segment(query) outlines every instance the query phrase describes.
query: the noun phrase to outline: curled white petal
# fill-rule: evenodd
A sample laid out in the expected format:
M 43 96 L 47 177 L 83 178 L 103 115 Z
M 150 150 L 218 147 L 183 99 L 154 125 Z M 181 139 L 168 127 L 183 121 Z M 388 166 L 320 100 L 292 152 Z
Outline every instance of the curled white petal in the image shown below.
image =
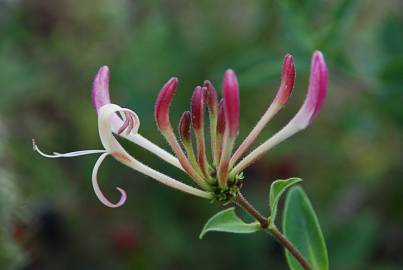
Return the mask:
M 36 143 L 35 142 L 34 138 L 32 141 L 34 151 L 39 153 L 42 156 L 49 158 L 55 158 L 70 157 L 74 157 L 86 155 L 95 154 L 105 153 L 107 151 L 103 150 L 87 150 L 75 151 L 67 153 L 62 153 L 54 152 L 51 154 L 47 154 L 40 150 Z
M 92 183 L 94 191 L 98 199 L 106 206 L 112 208 L 116 208 L 122 206 L 125 202 L 127 198 L 126 192 L 122 189 L 118 187 L 116 189 L 120 192 L 121 196 L 118 202 L 114 204 L 109 201 L 104 195 L 100 189 L 98 182 L 97 176 L 100 166 L 104 160 L 109 154 L 108 153 L 104 153 L 99 157 L 94 166 L 92 173 Z
M 115 138 L 112 132 L 116 127 L 116 122 L 115 117 L 117 117 L 116 113 L 126 110 L 115 104 L 108 104 L 101 107 L 98 112 L 98 125 L 99 135 L 102 143 L 106 151 L 110 154 L 114 155 L 116 157 L 115 153 L 119 153 L 122 156 L 127 156 L 128 154 Z M 112 129 L 112 125 L 115 125 L 114 129 Z M 124 161 L 119 159 L 119 161 Z
M 137 132 L 140 126 L 140 121 L 136 113 L 131 110 L 124 108 L 122 108 L 115 104 L 107 104 L 102 107 L 110 108 L 102 110 L 111 110 L 115 109 L 117 113 L 118 111 L 123 119 L 119 118 L 114 112 L 110 117 L 110 127 L 113 133 L 117 134 L 122 137 L 138 145 L 148 151 L 154 154 L 163 160 L 172 165 L 178 168 L 183 171 L 184 170 L 177 158 L 173 155 L 147 139 Z M 129 132 L 123 132 L 119 135 L 119 130 L 123 125 L 126 118 L 125 114 L 122 112 L 129 112 L 134 118 L 135 125 L 133 127 Z M 98 112 L 100 118 L 100 112 Z
M 123 128 L 122 132 L 125 129 L 127 129 L 127 134 L 134 133 L 138 133 L 138 130 L 140 126 L 140 121 L 138 115 L 133 111 L 129 109 L 125 108 L 121 108 L 118 112 L 119 112 L 123 120 L 123 122 L 122 124 L 117 131 L 117 133 L 122 133 L 118 131 L 123 127 Z

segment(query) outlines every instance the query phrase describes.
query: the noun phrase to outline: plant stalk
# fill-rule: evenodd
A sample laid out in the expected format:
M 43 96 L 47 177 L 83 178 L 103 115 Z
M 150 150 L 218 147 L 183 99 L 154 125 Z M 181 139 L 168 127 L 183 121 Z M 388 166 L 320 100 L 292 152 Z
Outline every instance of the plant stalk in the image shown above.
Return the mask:
M 287 249 L 300 264 L 304 269 L 305 270 L 312 270 L 311 266 L 309 264 L 302 255 L 293 245 L 277 228 L 267 228 L 266 231 L 276 239 L 283 247 Z
M 269 227 L 268 219 L 265 217 L 249 203 L 239 190 L 235 199 L 234 198 L 234 203 L 241 207 L 249 214 L 259 222 L 261 226 L 264 230 L 275 238 L 283 247 L 289 251 L 305 270 L 313 270 L 312 268 L 306 260 L 293 244 L 276 228 Z

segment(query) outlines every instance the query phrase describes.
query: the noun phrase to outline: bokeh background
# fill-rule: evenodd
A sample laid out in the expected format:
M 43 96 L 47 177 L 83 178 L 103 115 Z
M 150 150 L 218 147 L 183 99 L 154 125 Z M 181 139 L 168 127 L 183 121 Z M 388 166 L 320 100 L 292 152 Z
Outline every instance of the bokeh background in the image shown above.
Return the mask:
M 153 121 L 153 106 L 160 87 L 170 76 L 179 76 L 180 84 L 171 112 L 174 123 L 188 106 L 193 88 L 208 78 L 219 88 L 225 69 L 231 67 L 238 73 L 241 90 L 241 125 L 239 143 L 268 106 L 279 84 L 282 58 L 287 53 L 294 54 L 298 76 L 294 93 L 288 105 L 271 123 L 260 137 L 260 142 L 286 124 L 302 103 L 306 92 L 310 58 L 315 49 L 323 50 L 330 70 L 328 97 L 320 115 L 311 127 L 277 147 L 246 171 L 245 195 L 264 213 L 268 213 L 268 187 L 273 180 L 297 175 L 305 180 L 303 185 L 317 210 L 328 245 L 331 269 L 358 269 L 399 270 L 403 269 L 403 41 L 403 2 L 398 0 L 383 1 L 371 0 L 291 0 L 275 1 L 259 0 L 193 1 L 177 0 L 155 1 L 103 0 L 93 1 L 71 0 L 0 0 L 0 269 L 287 269 L 281 247 L 263 233 L 240 235 L 212 233 L 199 241 L 198 235 L 205 221 L 223 207 L 167 188 L 109 158 L 103 165 L 100 173 L 102 189 L 112 199 L 117 199 L 116 185 L 124 187 L 128 193 L 128 202 L 121 208 L 112 210 L 105 207 L 96 199 L 90 183 L 91 170 L 97 156 L 52 160 L 43 158 L 32 151 L 31 139 L 35 138 L 44 151 L 65 152 L 82 149 L 99 149 L 101 145 L 97 133 L 97 120 L 90 101 L 91 80 L 100 66 L 107 63 L 111 69 L 111 94 L 114 102 L 135 110 L 141 118 L 141 133 L 161 146 L 168 147 Z M 184 175 L 134 145 L 125 144 L 132 153 L 148 164 L 184 181 L 189 181 Z

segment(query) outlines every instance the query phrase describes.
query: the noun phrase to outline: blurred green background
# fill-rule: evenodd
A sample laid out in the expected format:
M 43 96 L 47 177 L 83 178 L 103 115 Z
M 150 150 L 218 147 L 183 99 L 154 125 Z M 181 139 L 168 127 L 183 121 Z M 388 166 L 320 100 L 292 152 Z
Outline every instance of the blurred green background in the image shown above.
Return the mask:
M 370 0 L 299 0 L 267 1 L 263 0 L 201 1 L 170 0 L 160 1 L 99 0 L 95 1 L 69 0 L 0 0 L 0 269 L 287 269 L 281 247 L 263 233 L 251 235 L 211 234 L 198 241 L 198 235 L 205 221 L 223 207 L 167 188 L 109 158 L 103 165 L 100 173 L 102 190 L 113 200 L 117 199 L 116 184 L 128 192 L 128 202 L 121 208 L 112 210 L 103 206 L 94 195 L 90 178 L 95 156 L 53 160 L 43 158 L 32 151 L 31 139 L 35 138 L 45 152 L 65 152 L 83 149 L 99 149 L 101 145 L 98 137 L 96 116 L 91 105 L 90 92 L 93 77 L 100 66 L 107 63 L 111 69 L 111 95 L 114 102 L 135 110 L 141 118 L 140 133 L 162 146 L 168 147 L 153 121 L 153 106 L 160 87 L 172 76 L 179 76 L 180 84 L 171 112 L 174 123 L 187 108 L 193 88 L 208 78 L 219 88 L 225 68 L 232 68 L 238 73 L 241 90 L 241 125 L 239 142 L 248 132 L 270 103 L 279 84 L 282 58 L 287 53 L 294 54 L 297 71 L 296 87 L 288 106 L 271 122 L 260 138 L 260 142 L 286 124 L 302 103 L 306 92 L 310 57 L 315 48 L 323 51 L 329 67 L 329 94 L 320 115 L 310 128 L 278 146 L 246 171 L 245 195 L 264 213 L 268 213 L 268 187 L 274 179 L 300 176 L 318 214 L 328 245 L 331 269 L 367 269 L 386 270 L 403 269 L 403 44 L 403 2 L 399 0 L 384 1 Z M 131 152 L 146 163 L 184 181 L 188 181 L 184 175 L 134 145 L 127 145 Z

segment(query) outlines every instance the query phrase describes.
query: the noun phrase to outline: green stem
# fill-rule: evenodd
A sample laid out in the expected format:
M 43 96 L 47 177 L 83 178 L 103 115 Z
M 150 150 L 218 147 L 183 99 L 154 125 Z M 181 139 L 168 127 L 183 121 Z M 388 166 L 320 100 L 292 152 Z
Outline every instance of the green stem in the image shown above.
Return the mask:
M 300 264 L 305 270 L 312 270 L 311 266 L 309 264 L 302 255 L 293 245 L 277 228 L 267 228 L 266 231 L 271 235 L 285 248 L 289 251 Z
M 286 249 L 287 249 L 300 264 L 304 270 L 313 270 L 307 261 L 292 243 L 276 228 L 269 227 L 268 220 L 251 205 L 245 198 L 239 190 L 236 197 L 233 202 L 241 207 L 261 224 L 262 229 L 263 229 L 272 236 Z

